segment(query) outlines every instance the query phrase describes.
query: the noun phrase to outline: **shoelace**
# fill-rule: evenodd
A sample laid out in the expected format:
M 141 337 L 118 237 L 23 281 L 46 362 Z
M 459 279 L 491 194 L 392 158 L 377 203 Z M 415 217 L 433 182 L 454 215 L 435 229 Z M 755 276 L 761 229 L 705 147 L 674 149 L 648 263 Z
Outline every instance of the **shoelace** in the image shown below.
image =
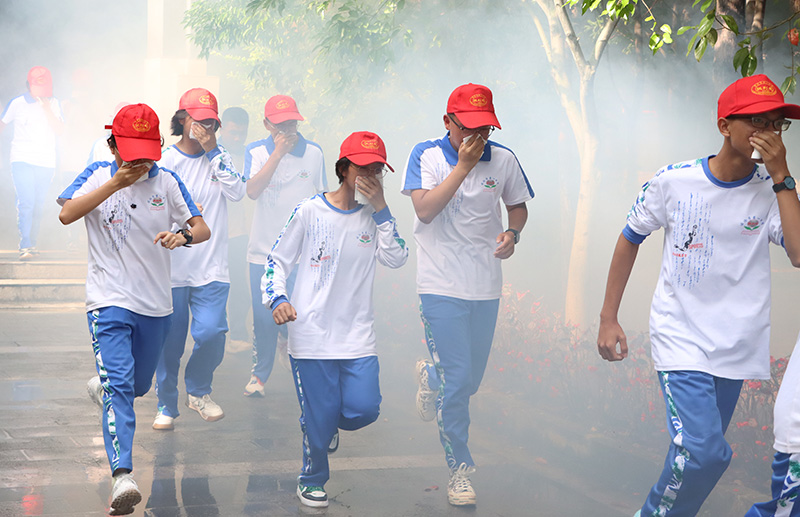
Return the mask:
M 463 462 L 454 473 L 450 481 L 451 489 L 455 492 L 460 492 L 471 491 L 472 488 L 470 480 L 468 476 L 475 471 L 474 467 L 469 467 Z

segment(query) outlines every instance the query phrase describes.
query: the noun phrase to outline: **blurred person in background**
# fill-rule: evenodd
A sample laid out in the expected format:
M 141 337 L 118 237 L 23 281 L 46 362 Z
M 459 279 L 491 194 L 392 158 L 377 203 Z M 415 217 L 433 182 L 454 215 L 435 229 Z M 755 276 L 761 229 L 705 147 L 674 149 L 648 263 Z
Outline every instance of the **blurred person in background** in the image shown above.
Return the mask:
M 664 167 L 644 185 L 628 215 L 626 225 L 618 239 L 610 265 L 597 342 L 599 355 L 609 361 L 622 361 L 628 354 L 626 336 L 617 319 L 620 303 L 642 241 L 654 231 L 664 227 L 662 266 L 651 307 L 650 328 L 652 356 L 666 405 L 670 443 L 662 472 L 636 515 L 695 516 L 730 463 L 733 451 L 724 436 L 738 401 L 743 379 L 770 379 L 769 345 L 770 333 L 770 243 L 783 246 L 793 265 L 800 268 L 800 202 L 788 165 L 782 133 L 790 127 L 789 118 L 800 118 L 800 106 L 785 103 L 779 88 L 764 74 L 738 80 L 723 91 L 718 100 L 717 128 L 724 140 L 718 154 Z
M 155 163 L 161 156 L 161 138 L 158 119 L 154 111 L 144 104 L 135 104 L 122 109 L 114 119 L 108 143 L 115 160 L 109 162 L 96 162 L 85 169 L 57 199 L 62 208 L 59 218 L 65 226 L 83 218 L 87 230 L 89 272 L 86 283 L 86 310 L 98 375 L 90 380 L 87 387 L 90 397 L 101 408 L 103 437 L 113 479 L 109 515 L 125 515 L 132 513 L 142 496 L 132 475 L 132 450 L 135 425 L 134 398 L 144 396 L 149 390 L 170 324 L 172 305 L 170 288 L 170 250 L 209 239 L 209 230 L 196 206 L 176 174 L 159 167 Z M 175 232 L 169 231 L 174 225 L 181 228 Z
M 783 377 L 774 406 L 774 448 L 776 452 L 772 465 L 771 500 L 766 502 L 754 504 L 744 517 L 769 517 L 776 516 L 795 517 L 800 516 L 800 348 L 800 338 L 798 338 Z
M 230 291 L 228 301 L 229 351 L 234 344 L 236 350 L 252 350 L 246 322 L 250 306 L 248 302 L 249 292 L 246 257 L 250 223 L 255 205 L 247 199 L 228 205 L 229 235 L 229 259 Z M 218 141 L 229 153 L 237 171 L 242 174 L 244 170 L 245 147 L 249 125 L 249 115 L 242 107 L 229 107 L 223 111 L 221 119 L 220 137 Z
M 249 381 L 244 390 L 244 396 L 264 396 L 264 385 L 272 372 L 280 330 L 263 304 L 260 284 L 267 258 L 287 219 L 298 203 L 327 189 L 323 152 L 318 144 L 304 138 L 297 130 L 298 122 L 304 120 L 293 97 L 276 94 L 265 103 L 263 124 L 269 134 L 267 138 L 252 142 L 246 146 L 244 175 L 247 179 L 247 195 L 256 201 L 247 254 L 249 269 L 254 331 L 253 348 L 253 365 Z M 290 271 L 287 280 L 287 290 L 290 295 L 296 274 Z
M 326 507 L 329 502 L 324 487 L 330 476 L 328 454 L 338 449 L 338 430 L 357 430 L 374 422 L 379 416 L 381 396 L 372 298 L 376 261 L 388 267 L 399 268 L 407 262 L 408 250 L 397 231 L 396 224 L 385 201 L 381 178 L 388 166 L 384 142 L 373 132 L 355 132 L 343 141 L 335 170 L 341 186 L 336 191 L 319 194 L 297 205 L 269 254 L 262 281 L 263 303 L 271 309 L 276 325 L 289 324 L 288 349 L 301 412 L 300 421 L 303 434 L 303 468 L 298 480 L 297 494 L 303 506 Z M 297 280 L 292 293 L 287 292 L 287 279 L 297 267 Z M 360 193 L 361 204 L 355 200 Z
M 409 156 L 403 179 L 403 193 L 410 196 L 415 210 L 414 234 L 417 245 L 417 288 L 421 301 L 421 314 L 431 361 L 419 360 L 416 365 L 418 388 L 416 404 L 419 416 L 426 422 L 437 418 L 440 438 L 449 469 L 448 500 L 451 505 L 476 505 L 476 494 L 469 478 L 476 468 L 468 447 L 469 409 L 470 398 L 479 390 L 491 349 L 502 289 L 501 261 L 513 255 L 527 218 L 526 202 L 535 195 L 513 151 L 488 139 L 495 128 L 501 128 L 494 111 L 491 91 L 485 86 L 470 83 L 456 88 L 449 97 L 443 120 L 447 134 L 441 139 L 429 140 L 416 145 Z M 508 223 L 504 230 L 500 206 L 505 205 Z
M 202 246 L 178 250 L 172 261 L 172 283 L 173 315 L 172 322 L 156 372 L 157 382 L 158 409 L 153 425 L 155 430 L 172 430 L 178 415 L 178 381 L 181 358 L 184 352 L 189 328 L 194 344 L 185 368 L 184 377 L 187 395 L 186 406 L 211 423 L 224 418 L 224 410 L 211 398 L 213 373 L 224 358 L 227 327 L 226 307 L 229 290 L 227 202 L 239 202 L 245 194 L 245 182 L 236 170 L 228 151 L 217 144 L 216 133 L 220 124 L 216 97 L 204 88 L 193 88 L 183 94 L 171 122 L 172 135 L 181 137 L 179 141 L 165 150 L 158 165 L 176 173 L 182 180 L 194 200 L 200 206 L 211 232 L 209 241 Z
M 11 100 L 0 116 L 0 132 L 9 124 L 14 124 L 14 135 L 11 142 L 10 159 L 12 176 L 16 192 L 18 229 L 20 238 L 19 249 L 19 260 L 33 260 L 38 255 L 37 242 L 44 201 L 53 178 L 56 165 L 56 137 L 63 133 L 64 123 L 60 102 L 53 96 L 53 85 L 50 71 L 42 66 L 35 66 L 29 70 L 27 77 L 28 92 Z

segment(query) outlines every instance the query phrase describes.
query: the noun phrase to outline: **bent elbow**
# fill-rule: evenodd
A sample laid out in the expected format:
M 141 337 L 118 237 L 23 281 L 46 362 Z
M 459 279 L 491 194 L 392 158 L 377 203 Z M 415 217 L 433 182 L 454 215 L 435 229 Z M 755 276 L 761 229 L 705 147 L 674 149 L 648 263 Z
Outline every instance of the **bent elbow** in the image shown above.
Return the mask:
M 791 256 L 790 259 L 792 266 L 796 268 L 800 268 L 800 255 L 796 256 Z

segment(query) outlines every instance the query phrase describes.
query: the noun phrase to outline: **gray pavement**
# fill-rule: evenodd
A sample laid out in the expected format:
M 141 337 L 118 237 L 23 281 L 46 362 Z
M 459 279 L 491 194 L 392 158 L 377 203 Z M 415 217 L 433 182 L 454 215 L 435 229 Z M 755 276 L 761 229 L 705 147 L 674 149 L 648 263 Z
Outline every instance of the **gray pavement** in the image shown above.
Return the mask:
M 415 414 L 412 368 L 422 344 L 379 344 L 383 401 L 381 419 L 361 431 L 342 433 L 340 449 L 331 457 L 332 477 L 326 486 L 332 503 L 327 510 L 310 510 L 298 504 L 295 491 L 301 453 L 298 407 L 290 374 L 277 362 L 264 399 L 246 399 L 241 393 L 249 374 L 250 353 L 245 350 L 229 350 L 215 377 L 213 398 L 226 410 L 225 419 L 209 424 L 187 408 L 177 420 L 175 431 L 154 431 L 151 426 L 157 404 L 153 391 L 136 402 L 138 425 L 134 445 L 134 474 L 144 497 L 134 516 L 272 516 L 318 514 L 334 516 L 563 516 L 631 516 L 659 468 L 658 454 L 646 459 L 648 479 L 625 471 L 624 462 L 616 463 L 614 450 L 597 453 L 600 466 L 587 466 L 578 453 L 572 460 L 551 444 L 559 441 L 537 427 L 537 419 L 527 415 L 526 421 L 510 425 L 521 411 L 511 395 L 484 390 L 474 397 L 471 445 L 479 468 L 472 480 L 478 494 L 477 508 L 451 508 L 446 499 L 447 472 L 434 422 L 422 423 Z M 84 312 L 77 310 L 57 312 L 0 310 L 0 516 L 105 516 L 110 491 L 109 470 L 102 443 L 98 409 L 86 396 L 85 383 L 95 373 Z M 567 449 L 581 450 L 580 439 L 575 441 Z

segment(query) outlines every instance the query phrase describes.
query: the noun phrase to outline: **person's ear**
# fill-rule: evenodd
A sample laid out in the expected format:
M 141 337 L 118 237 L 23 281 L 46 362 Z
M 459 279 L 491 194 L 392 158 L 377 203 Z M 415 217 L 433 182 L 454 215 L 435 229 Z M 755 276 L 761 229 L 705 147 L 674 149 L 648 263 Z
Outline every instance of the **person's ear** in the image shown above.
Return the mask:
M 719 118 L 717 121 L 718 130 L 723 136 L 728 137 L 730 136 L 730 121 L 725 118 Z

